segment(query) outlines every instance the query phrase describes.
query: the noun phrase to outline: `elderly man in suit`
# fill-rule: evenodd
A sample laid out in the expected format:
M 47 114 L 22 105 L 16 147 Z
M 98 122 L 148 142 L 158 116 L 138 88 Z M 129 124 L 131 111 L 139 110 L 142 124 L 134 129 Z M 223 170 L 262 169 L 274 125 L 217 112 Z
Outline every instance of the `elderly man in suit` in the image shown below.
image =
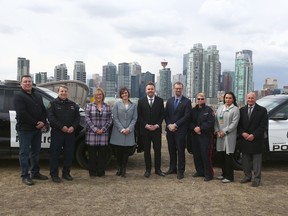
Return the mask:
M 268 126 L 268 116 L 266 108 L 261 106 L 256 103 L 256 94 L 253 92 L 249 92 L 246 97 L 247 101 L 247 106 L 240 108 L 240 120 L 238 126 L 238 132 L 241 138 L 240 148 L 242 152 L 244 177 L 239 183 L 246 183 L 251 182 L 252 178 L 252 167 L 254 174 L 254 178 L 252 184 L 253 187 L 257 187 L 260 185 L 261 177 L 262 153 L 264 141 L 264 134 Z
M 177 179 L 181 179 L 184 178 L 185 166 L 185 142 L 187 133 L 189 128 L 189 124 L 191 112 L 192 108 L 190 100 L 182 95 L 183 89 L 183 84 L 178 81 L 173 84 L 173 90 L 175 96 L 169 99 L 166 104 L 165 115 L 166 128 L 167 134 L 166 134 L 168 145 L 168 149 L 170 157 L 170 162 L 169 169 L 166 173 L 167 175 L 170 174 L 177 173 Z M 178 167 L 177 164 L 177 157 L 178 159 Z
M 166 176 L 161 170 L 161 142 L 162 126 L 162 122 L 164 118 L 164 106 L 163 99 L 155 95 L 155 84 L 152 82 L 148 82 L 146 85 L 146 92 L 147 96 L 144 97 L 139 100 L 137 108 L 138 110 L 138 114 L 139 128 L 141 139 L 143 143 L 144 151 L 144 156 L 146 168 L 144 175 L 146 178 L 150 177 L 152 165 L 151 156 L 151 142 L 153 143 L 155 166 L 155 174 L 162 176 Z

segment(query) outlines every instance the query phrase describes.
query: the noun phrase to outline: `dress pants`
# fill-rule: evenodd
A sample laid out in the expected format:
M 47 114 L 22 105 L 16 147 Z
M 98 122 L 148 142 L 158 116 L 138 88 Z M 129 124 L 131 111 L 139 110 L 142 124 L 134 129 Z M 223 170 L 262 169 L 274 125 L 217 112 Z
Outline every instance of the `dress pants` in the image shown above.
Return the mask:
M 231 180 L 229 181 L 234 181 L 234 175 L 233 158 L 233 154 L 231 153 L 227 154 L 226 152 L 222 151 L 218 153 L 220 154 L 220 156 L 222 172 L 222 176 L 226 179 Z
M 177 170 L 178 167 L 178 169 L 178 173 L 183 174 L 184 174 L 185 170 L 185 148 L 186 134 L 176 133 L 168 131 L 167 130 L 166 138 L 167 136 L 168 148 L 170 159 L 170 163 L 169 170 Z M 177 157 L 178 159 L 178 166 L 177 165 Z
M 150 172 L 152 167 L 151 150 L 151 142 L 153 143 L 154 155 L 155 167 L 155 171 L 159 171 L 161 168 L 161 133 L 159 134 L 154 134 L 150 133 L 142 136 L 142 140 L 144 148 L 144 160 L 145 158 L 146 171 Z
M 199 175 L 204 176 L 209 179 L 213 179 L 214 173 L 212 166 L 212 159 L 213 141 L 212 137 L 207 134 L 203 135 L 193 134 L 194 137 L 192 145 L 193 145 L 193 155 L 194 163 L 196 171 Z
M 261 179 L 262 158 L 262 154 L 244 154 L 243 152 L 242 156 L 243 164 L 243 170 L 245 175 L 245 179 L 252 179 L 252 171 L 253 169 L 254 177 L 254 181 L 260 183 Z

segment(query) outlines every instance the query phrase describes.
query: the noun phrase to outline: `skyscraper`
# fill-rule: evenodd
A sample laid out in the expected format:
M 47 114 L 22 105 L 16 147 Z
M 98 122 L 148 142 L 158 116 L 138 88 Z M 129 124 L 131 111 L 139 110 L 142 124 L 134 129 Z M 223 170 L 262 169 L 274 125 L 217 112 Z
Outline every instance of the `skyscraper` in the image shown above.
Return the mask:
M 141 75 L 141 65 L 137 62 L 132 62 L 131 64 L 130 62 L 131 75 Z
M 115 96 L 117 92 L 117 69 L 116 65 L 110 62 L 108 62 L 106 66 L 105 64 L 102 68 L 102 81 L 101 85 L 107 97 L 115 97 Z
M 165 61 L 166 62 L 161 62 L 161 64 L 163 67 L 164 68 L 159 70 L 160 78 L 160 83 L 159 96 L 162 97 L 163 100 L 166 100 L 170 98 L 172 94 L 172 89 L 171 76 L 171 72 L 170 68 L 166 68 L 167 62 Z
M 146 94 L 146 85 L 148 82 L 152 82 L 155 83 L 155 74 L 152 74 L 152 73 L 148 71 L 144 73 L 141 73 L 140 83 L 139 90 L 139 98 L 144 97 Z M 160 89 L 156 88 L 156 94 L 158 94 L 159 90 Z
M 204 52 L 203 65 L 203 71 L 202 88 L 207 98 L 217 98 L 217 91 L 219 90 L 219 86 L 221 75 L 221 64 L 219 60 L 219 52 L 216 45 L 210 45 L 212 46 L 208 46 L 207 50 Z
M 118 66 L 118 90 L 123 87 L 127 87 L 131 92 L 131 72 L 129 63 L 119 63 Z
M 194 44 L 193 47 L 188 54 L 188 63 L 187 67 L 186 84 L 186 96 L 191 99 L 194 98 L 197 93 L 205 91 L 204 90 L 202 85 L 203 83 L 203 60 L 204 50 L 201 43 L 197 43 L 199 44 Z
M 235 73 L 234 71 L 224 70 L 222 74 L 221 85 L 222 85 L 220 89 L 219 90 L 226 92 L 233 91 L 234 87 Z
M 17 62 L 17 80 L 20 81 L 22 76 L 25 75 L 30 75 L 30 60 L 26 59 L 27 58 L 18 57 Z
M 81 82 L 86 83 L 86 76 L 85 63 L 82 61 L 75 61 L 74 65 L 73 78 L 74 80 L 83 81 Z
M 64 80 L 68 80 L 68 71 L 66 65 L 67 64 L 62 64 L 55 66 L 54 71 L 54 80 L 57 81 Z
M 38 72 L 40 73 L 36 73 L 35 76 L 35 80 L 36 84 L 46 83 L 47 81 L 47 72 Z
M 252 51 L 250 50 L 244 50 L 236 52 L 235 59 L 235 80 L 234 93 L 237 99 L 238 104 L 240 105 L 244 105 L 246 101 L 246 99 L 245 95 L 250 92 L 254 90 L 253 81 L 253 70 Z

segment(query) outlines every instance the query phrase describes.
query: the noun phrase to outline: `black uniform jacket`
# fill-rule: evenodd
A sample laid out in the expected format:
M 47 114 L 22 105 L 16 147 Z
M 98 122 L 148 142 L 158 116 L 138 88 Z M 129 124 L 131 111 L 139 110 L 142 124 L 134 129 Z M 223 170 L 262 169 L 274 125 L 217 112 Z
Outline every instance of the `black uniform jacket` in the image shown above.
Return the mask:
M 61 130 L 64 126 L 70 127 L 72 126 L 75 130 L 80 122 L 80 118 L 79 107 L 76 103 L 68 99 L 64 100 L 63 100 L 58 97 L 49 104 L 48 109 L 48 117 L 51 127 L 54 128 Z

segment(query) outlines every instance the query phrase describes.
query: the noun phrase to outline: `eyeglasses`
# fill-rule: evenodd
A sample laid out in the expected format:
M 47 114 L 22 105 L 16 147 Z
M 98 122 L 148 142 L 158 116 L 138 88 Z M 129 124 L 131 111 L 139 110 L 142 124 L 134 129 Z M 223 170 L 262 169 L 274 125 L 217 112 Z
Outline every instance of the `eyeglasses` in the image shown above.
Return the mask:
M 204 100 L 204 98 L 197 98 L 197 100 Z

